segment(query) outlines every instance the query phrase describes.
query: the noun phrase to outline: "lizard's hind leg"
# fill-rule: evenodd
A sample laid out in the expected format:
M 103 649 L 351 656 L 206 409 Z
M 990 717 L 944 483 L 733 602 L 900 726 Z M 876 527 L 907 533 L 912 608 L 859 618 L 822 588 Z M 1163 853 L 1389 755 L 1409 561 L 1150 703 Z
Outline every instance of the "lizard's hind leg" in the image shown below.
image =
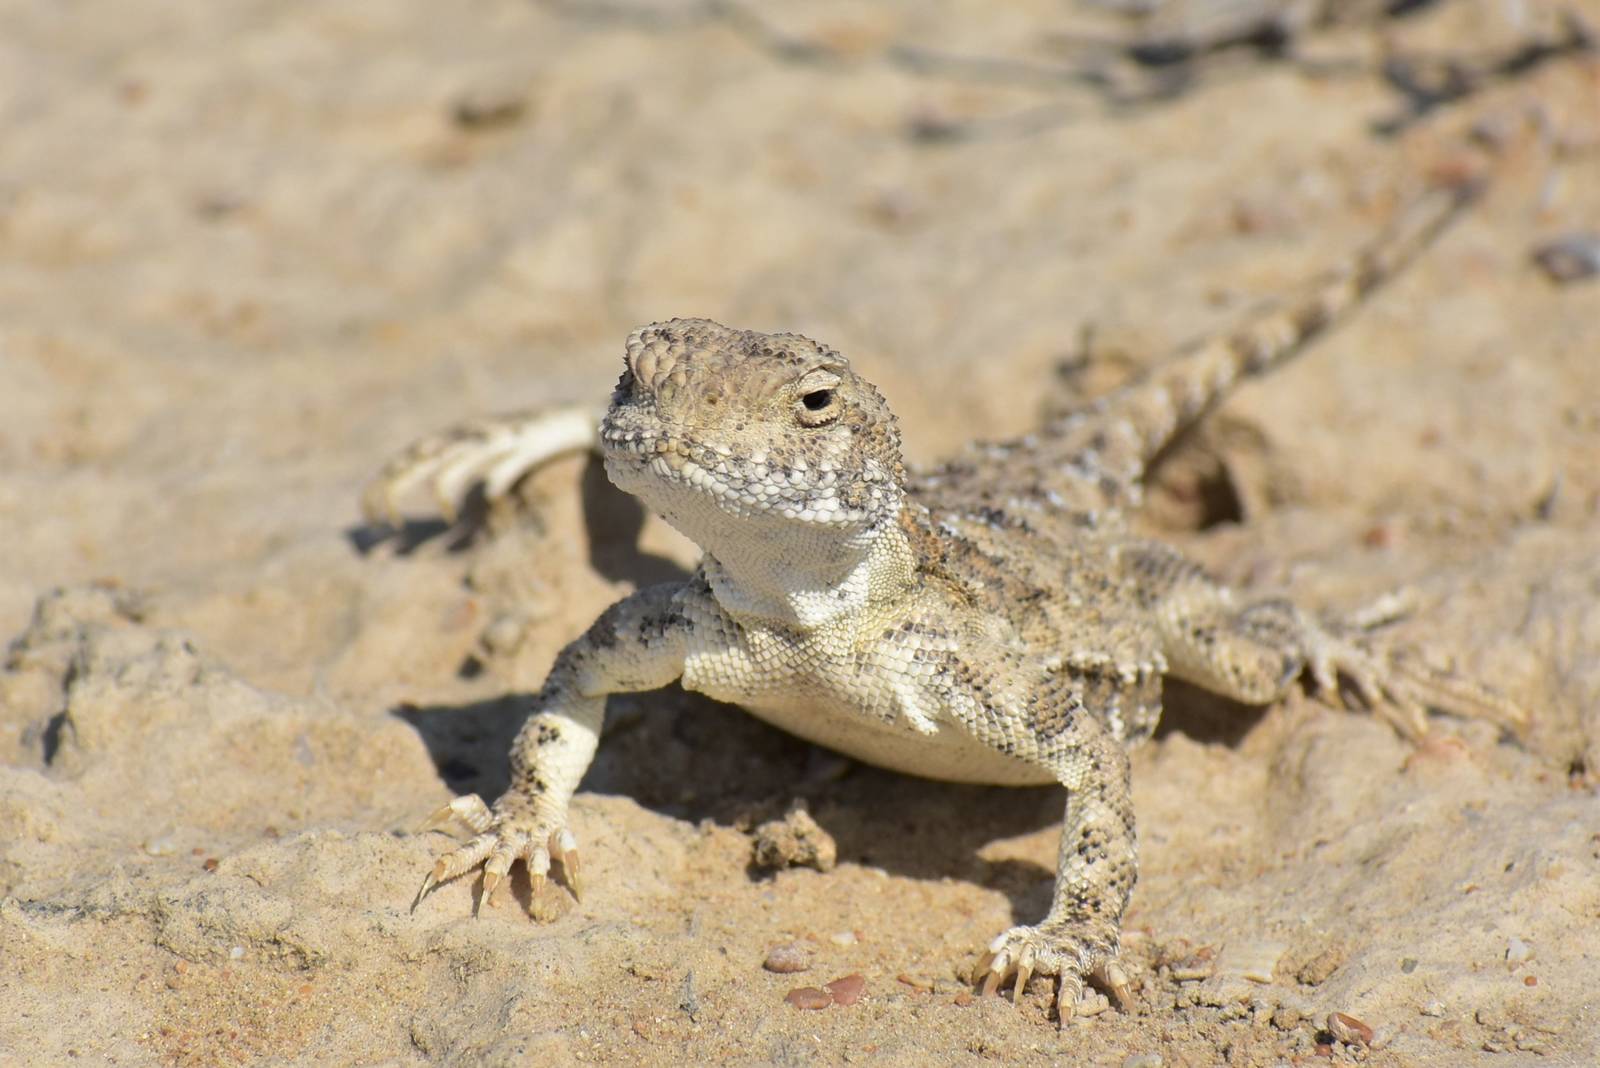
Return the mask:
M 1401 601 L 1389 597 L 1345 623 L 1320 621 L 1280 597 L 1242 601 L 1233 591 L 1210 578 L 1199 567 L 1165 546 L 1148 544 L 1124 556 L 1156 619 L 1170 675 L 1247 704 L 1266 704 L 1283 696 L 1307 673 L 1323 698 L 1340 705 L 1348 693 L 1407 739 L 1417 740 L 1427 732 L 1427 710 L 1487 720 L 1514 732 L 1526 722 L 1526 713 L 1505 697 L 1459 673 L 1452 666 L 1433 663 L 1419 650 L 1387 639 L 1374 629 L 1404 613 Z
M 481 486 L 485 498 L 491 502 L 507 493 L 523 476 L 564 454 L 595 449 L 599 414 L 585 408 L 567 407 L 486 417 L 463 423 L 418 440 L 389 460 L 364 490 L 361 508 L 370 523 L 392 522 L 398 518 L 400 506 L 411 491 L 421 485 L 431 489 L 438 513 L 449 522 L 454 522 L 464 497 L 474 485 Z

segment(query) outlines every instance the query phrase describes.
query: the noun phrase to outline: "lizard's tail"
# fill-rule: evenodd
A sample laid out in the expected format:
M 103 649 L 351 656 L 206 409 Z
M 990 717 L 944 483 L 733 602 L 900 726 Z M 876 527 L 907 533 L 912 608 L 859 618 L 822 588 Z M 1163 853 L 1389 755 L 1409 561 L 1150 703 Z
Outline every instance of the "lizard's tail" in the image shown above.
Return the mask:
M 1263 309 L 1234 330 L 1207 339 L 1095 402 L 1091 407 L 1100 422 L 1119 426 L 1136 436 L 1133 445 L 1139 472 L 1181 432 L 1212 408 L 1238 381 L 1264 372 L 1294 356 L 1310 341 L 1401 270 L 1426 248 L 1480 195 L 1481 183 L 1468 183 L 1431 191 L 1406 208 L 1385 233 L 1343 265 L 1323 276 L 1298 297 Z

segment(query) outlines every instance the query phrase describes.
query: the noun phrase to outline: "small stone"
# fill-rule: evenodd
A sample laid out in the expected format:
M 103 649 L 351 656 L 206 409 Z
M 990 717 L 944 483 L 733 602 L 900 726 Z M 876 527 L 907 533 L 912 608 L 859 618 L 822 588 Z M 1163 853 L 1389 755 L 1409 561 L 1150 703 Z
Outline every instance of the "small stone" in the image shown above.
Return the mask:
M 1289 1005 L 1279 1005 L 1272 1013 L 1270 1020 L 1274 1027 L 1282 1031 L 1290 1031 L 1296 1028 L 1304 1019 L 1304 1014 L 1296 1007 Z
M 1478 119 L 1469 129 L 1469 136 L 1480 145 L 1495 151 L 1502 151 L 1509 147 L 1523 125 L 1523 116 L 1509 111 L 1501 111 L 1486 115 Z
M 815 987 L 799 987 L 791 990 L 787 993 L 784 1000 L 795 1008 L 807 1010 L 819 1010 L 827 1008 L 835 1002 L 832 995 L 826 991 Z
M 1219 974 L 1239 976 L 1256 983 L 1270 983 L 1278 961 L 1282 958 L 1287 948 L 1283 943 L 1274 941 L 1256 941 L 1228 945 L 1218 956 L 1215 968 Z
M 1073 1015 L 1075 1019 L 1088 1019 L 1106 1012 L 1111 1008 L 1111 1004 L 1106 995 L 1096 990 L 1086 989 L 1081 996 L 1074 1010 Z
M 1308 986 L 1317 986 L 1324 982 L 1342 966 L 1346 959 L 1346 953 L 1340 947 L 1327 947 L 1296 970 L 1296 979 L 1301 983 Z
M 1600 276 L 1600 232 L 1572 232 L 1538 245 L 1532 252 L 1533 259 L 1551 280 L 1559 284 L 1567 284 Z
M 774 870 L 807 865 L 823 872 L 831 871 L 837 863 L 837 847 L 833 839 L 812 818 L 803 802 L 796 801 L 783 819 L 765 822 L 754 829 L 754 863 L 759 869 Z
M 1427 1003 L 1422 1006 L 1420 1010 L 1421 1014 L 1430 1017 L 1441 1018 L 1446 1015 L 1446 1008 L 1442 1002 L 1435 1000 Z
M 1188 945 L 1176 943 L 1170 947 L 1163 947 L 1162 961 L 1168 968 L 1171 978 L 1179 982 L 1205 979 L 1216 973 L 1216 947 L 1209 945 L 1190 951 Z
M 243 959 L 246 953 L 244 947 L 237 945 L 230 948 L 228 955 L 229 959 L 233 961 L 237 961 Z
M 1159 1054 L 1151 1053 L 1132 1054 L 1122 1062 L 1121 1068 L 1162 1068 L 1163 1060 Z
M 1341 1012 L 1331 1012 L 1326 1021 L 1327 1031 L 1340 1042 L 1346 1045 L 1358 1045 L 1364 1047 L 1370 1046 L 1374 1036 L 1372 1028 L 1359 1019 Z
M 862 975 L 854 973 L 838 978 L 824 985 L 824 989 L 830 993 L 835 1004 L 842 1006 L 852 1005 L 858 1001 L 864 990 L 866 982 Z
M 768 971 L 780 974 L 789 974 L 807 970 L 811 965 L 811 955 L 808 947 L 798 942 L 790 942 L 773 946 L 767 954 L 762 966 Z
M 527 620 L 519 614 L 510 613 L 499 616 L 483 633 L 482 640 L 487 651 L 496 656 L 511 656 L 522 646 L 527 634 Z
M 470 130 L 480 130 L 513 125 L 523 119 L 528 110 L 528 98 L 525 92 L 505 86 L 499 87 L 481 87 L 468 91 L 457 98 L 451 109 L 452 119 L 458 127 Z
M 174 855 L 177 851 L 177 846 L 173 835 L 166 835 L 147 841 L 144 845 L 145 852 L 151 856 L 161 857 Z
M 1505 955 L 1506 962 L 1513 965 L 1524 963 L 1533 958 L 1535 954 L 1533 947 L 1528 943 L 1517 937 L 1512 937 L 1509 942 Z
M 1400 968 L 1403 974 L 1412 974 L 1418 966 L 1419 962 L 1416 958 L 1405 958 L 1401 961 Z
M 967 991 L 960 991 L 953 998 L 953 1004 L 959 1007 L 966 1007 L 971 1005 L 974 999 L 972 994 Z
M 847 930 L 845 931 L 837 932 L 829 936 L 829 941 L 837 946 L 846 947 L 856 944 L 858 940 L 857 935 L 852 931 Z

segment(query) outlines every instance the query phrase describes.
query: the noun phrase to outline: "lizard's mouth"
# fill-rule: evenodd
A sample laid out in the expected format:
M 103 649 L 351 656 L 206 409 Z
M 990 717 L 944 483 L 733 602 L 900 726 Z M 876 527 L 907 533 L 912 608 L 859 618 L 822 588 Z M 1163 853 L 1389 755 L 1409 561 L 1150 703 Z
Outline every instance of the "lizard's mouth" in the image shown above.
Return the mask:
M 722 511 L 742 518 L 765 517 L 799 523 L 832 526 L 855 526 L 868 518 L 866 511 L 848 506 L 838 495 L 839 484 L 831 473 L 820 478 L 775 462 L 771 458 L 744 456 L 725 446 L 711 445 L 658 428 L 644 429 L 626 426 L 609 414 L 603 423 L 600 438 L 608 474 L 618 487 L 641 498 L 668 516 L 684 511 L 686 495 L 710 500 Z

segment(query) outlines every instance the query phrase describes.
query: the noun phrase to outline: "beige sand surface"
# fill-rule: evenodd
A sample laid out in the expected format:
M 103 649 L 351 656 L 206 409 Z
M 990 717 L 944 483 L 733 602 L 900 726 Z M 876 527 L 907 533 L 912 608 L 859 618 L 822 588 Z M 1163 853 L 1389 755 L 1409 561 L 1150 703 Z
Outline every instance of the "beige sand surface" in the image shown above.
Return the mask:
M 670 0 L 6 3 L 0 12 L 0 632 L 13 639 L 0 688 L 0 1064 L 904 1064 L 1258 1065 L 1366 1061 L 1392 1065 L 1594 1065 L 1600 1029 L 1600 281 L 1556 286 L 1529 259 L 1540 240 L 1600 225 L 1600 67 L 1574 58 L 1547 63 L 1382 135 L 1404 101 L 1374 74 L 1379 38 L 1354 28 L 1314 36 L 1301 65 L 1225 56 L 1170 100 L 1128 100 L 1146 79 L 1117 65 L 1114 93 L 1072 76 L 1111 17 L 1062 2 L 749 5 Z M 844 350 L 891 398 L 914 458 L 1029 425 L 1042 406 L 1088 395 L 1353 248 L 1427 173 L 1472 167 L 1493 155 L 1497 179 L 1487 199 L 1416 269 L 1291 369 L 1243 390 L 1159 472 L 1151 523 L 1237 583 L 1287 586 L 1316 607 L 1350 608 L 1401 584 L 1421 594 L 1404 633 L 1452 653 L 1536 714 L 1521 742 L 1448 720 L 1415 752 L 1372 720 L 1299 699 L 1261 713 L 1174 691 L 1167 729 L 1134 760 L 1144 869 L 1127 927 L 1143 1008 L 1053 1027 L 1042 983 L 1021 1004 L 970 998 L 963 978 L 993 932 L 1041 913 L 1052 872 L 1060 794 L 923 783 L 845 762 L 678 690 L 621 700 L 576 810 L 589 892 L 580 907 L 552 889 L 548 926 L 526 917 L 528 883 L 474 921 L 471 879 L 407 908 L 444 837 L 407 832 L 455 792 L 499 790 L 518 705 L 559 649 L 613 597 L 692 562 L 686 545 L 630 509 L 579 459 L 556 464 L 520 489 L 529 507 L 472 540 L 437 534 L 372 545 L 354 506 L 364 479 L 409 438 L 479 411 L 605 399 L 629 328 L 678 314 L 809 333 Z M 1392 40 L 1411 50 L 1504 54 L 1571 5 L 1457 0 L 1392 25 Z M 752 873 L 750 829 L 800 798 L 839 846 L 837 869 Z M 783 1002 L 787 990 L 855 973 L 867 982 L 857 1004 L 806 1013 Z M 1356 1016 L 1388 1040 L 1380 1051 L 1327 1042 L 1330 1011 Z M 790 976 L 761 968 L 771 947 L 799 940 L 814 965 Z

